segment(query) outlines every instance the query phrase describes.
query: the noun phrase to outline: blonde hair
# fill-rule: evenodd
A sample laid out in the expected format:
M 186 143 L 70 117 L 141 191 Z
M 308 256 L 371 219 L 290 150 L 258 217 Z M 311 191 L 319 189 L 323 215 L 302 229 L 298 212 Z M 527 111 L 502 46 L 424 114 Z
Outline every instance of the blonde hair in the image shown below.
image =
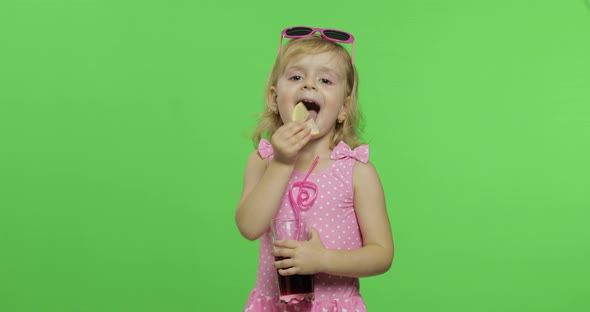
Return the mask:
M 345 67 L 346 81 L 346 94 L 349 98 L 346 104 L 346 115 L 342 123 L 337 122 L 335 130 L 330 145 L 331 150 L 337 145 L 339 141 L 343 141 L 353 148 L 360 145 L 360 127 L 361 115 L 359 110 L 357 97 L 358 77 L 356 70 L 347 51 L 340 45 L 332 41 L 326 40 L 319 36 L 311 36 L 292 40 L 285 45 L 277 57 L 268 79 L 265 91 L 266 99 L 265 111 L 260 116 L 258 124 L 252 136 L 253 143 L 256 147 L 262 137 L 270 138 L 272 135 L 283 123 L 279 114 L 270 109 L 272 105 L 271 88 L 276 86 L 278 79 L 283 73 L 290 61 L 305 54 L 317 54 L 325 52 L 335 52 Z

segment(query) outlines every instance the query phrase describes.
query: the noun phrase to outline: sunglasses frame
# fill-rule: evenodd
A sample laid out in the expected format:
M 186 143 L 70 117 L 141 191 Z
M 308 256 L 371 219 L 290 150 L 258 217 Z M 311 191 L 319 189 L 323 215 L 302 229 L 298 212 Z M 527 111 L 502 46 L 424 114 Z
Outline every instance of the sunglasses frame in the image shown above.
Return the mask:
M 354 65 L 354 41 L 355 39 L 353 35 L 347 32 L 341 30 L 333 29 L 316 28 L 307 26 L 293 26 L 284 29 L 281 33 L 281 36 L 278 49 L 278 54 L 281 51 L 283 38 L 287 38 L 294 39 L 307 37 L 314 36 L 318 32 L 321 34 L 322 38 L 333 42 L 342 43 L 351 43 L 352 47 L 351 48 L 351 61 Z M 342 40 L 330 37 L 324 33 L 328 31 L 337 32 L 350 36 L 347 40 Z M 311 31 L 307 34 L 303 35 L 288 35 L 287 32 L 296 28 L 301 28 L 308 29 Z

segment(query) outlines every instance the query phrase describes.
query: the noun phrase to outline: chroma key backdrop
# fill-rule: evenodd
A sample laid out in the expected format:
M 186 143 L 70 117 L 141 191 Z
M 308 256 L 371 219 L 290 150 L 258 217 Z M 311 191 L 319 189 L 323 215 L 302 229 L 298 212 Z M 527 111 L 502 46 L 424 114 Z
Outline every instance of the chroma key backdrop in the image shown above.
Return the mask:
M 391 269 L 383 275 L 361 279 L 361 292 L 370 311 L 477 311 L 590 311 L 590 226 L 590 8 L 584 0 L 494 1 L 447 0 L 339 1 L 249 1 L 3 0 L 0 4 L 0 312 L 241 311 L 255 282 L 258 244 L 241 238 L 233 218 L 240 195 L 245 162 L 254 148 L 249 136 L 264 105 L 264 86 L 275 58 L 281 30 L 294 25 L 342 29 L 355 35 L 355 62 L 360 76 L 359 101 L 365 120 L 364 141 L 370 144 L 370 158 L 382 179 L 395 243 L 395 257 Z

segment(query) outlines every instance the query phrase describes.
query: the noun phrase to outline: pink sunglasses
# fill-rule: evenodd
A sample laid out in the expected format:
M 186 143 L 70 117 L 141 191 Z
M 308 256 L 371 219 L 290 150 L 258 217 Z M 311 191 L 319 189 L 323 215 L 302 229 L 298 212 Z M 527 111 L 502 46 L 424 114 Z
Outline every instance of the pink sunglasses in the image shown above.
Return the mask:
M 321 36 L 325 39 L 330 41 L 342 43 L 352 43 L 351 54 L 351 60 L 354 65 L 354 36 L 350 33 L 339 30 L 331 29 L 315 28 L 304 26 L 295 26 L 287 28 L 282 31 L 279 46 L 278 52 L 280 53 L 282 46 L 282 42 L 283 38 L 294 38 L 292 39 L 307 37 L 315 35 L 316 32 L 320 32 Z

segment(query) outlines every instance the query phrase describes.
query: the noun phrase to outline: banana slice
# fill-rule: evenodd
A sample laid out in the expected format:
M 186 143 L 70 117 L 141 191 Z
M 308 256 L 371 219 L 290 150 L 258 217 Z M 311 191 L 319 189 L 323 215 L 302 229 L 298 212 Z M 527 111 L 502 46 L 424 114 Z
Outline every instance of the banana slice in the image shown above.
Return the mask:
M 307 110 L 305 106 L 302 102 L 299 102 L 294 108 L 293 112 L 292 113 L 292 120 L 295 121 L 304 121 L 309 116 L 309 112 Z
M 292 115 L 292 120 L 295 121 L 304 121 L 309 117 L 309 113 L 305 106 L 302 102 L 299 102 L 294 108 Z M 315 135 L 319 133 L 319 129 L 314 120 L 315 119 L 311 119 L 305 122 L 310 126 L 311 130 L 311 135 Z

